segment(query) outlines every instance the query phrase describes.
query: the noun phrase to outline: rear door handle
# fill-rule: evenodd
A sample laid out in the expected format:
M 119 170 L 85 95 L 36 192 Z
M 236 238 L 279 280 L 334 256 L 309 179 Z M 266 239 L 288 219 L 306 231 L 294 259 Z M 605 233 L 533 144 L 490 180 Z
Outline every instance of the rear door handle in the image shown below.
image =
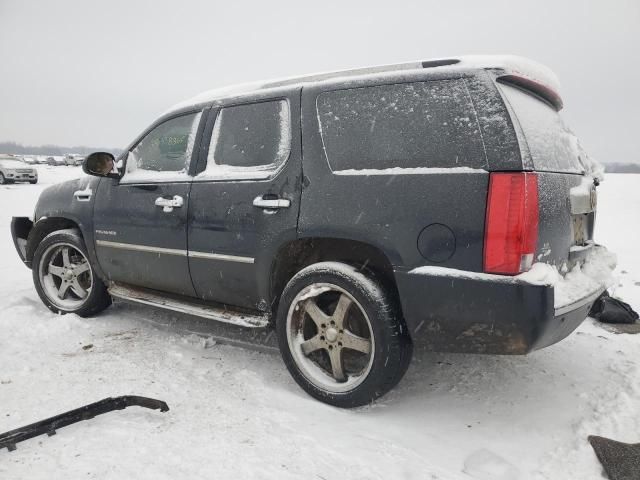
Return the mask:
M 261 196 L 257 196 L 253 201 L 253 205 L 257 207 L 269 210 L 273 210 L 283 208 L 289 208 L 291 203 L 288 199 L 277 198 L 273 199 L 266 199 Z
M 183 198 L 179 195 L 175 195 L 171 198 L 158 197 L 155 201 L 155 205 L 163 208 L 163 212 L 168 213 L 172 212 L 174 208 L 179 208 L 183 206 L 184 202 Z

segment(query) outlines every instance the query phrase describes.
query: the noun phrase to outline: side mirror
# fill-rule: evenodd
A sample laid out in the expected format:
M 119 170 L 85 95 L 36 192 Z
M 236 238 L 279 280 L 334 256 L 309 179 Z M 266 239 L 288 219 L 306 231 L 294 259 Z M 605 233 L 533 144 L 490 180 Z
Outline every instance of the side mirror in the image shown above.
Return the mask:
M 87 174 L 95 176 L 114 178 L 120 178 L 120 175 L 116 166 L 116 162 L 114 156 L 107 152 L 94 152 L 87 156 L 83 163 L 83 171 Z

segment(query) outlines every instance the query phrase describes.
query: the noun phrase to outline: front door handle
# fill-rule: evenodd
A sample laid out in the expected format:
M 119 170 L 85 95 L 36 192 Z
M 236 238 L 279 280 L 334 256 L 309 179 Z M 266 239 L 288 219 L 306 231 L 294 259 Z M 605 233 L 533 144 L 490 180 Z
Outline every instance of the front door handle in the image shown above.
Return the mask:
M 261 196 L 257 196 L 253 201 L 253 206 L 265 209 L 272 210 L 283 208 L 289 208 L 291 203 L 288 199 L 277 198 L 271 199 L 266 199 Z
M 171 198 L 158 197 L 155 201 L 155 205 L 163 208 L 163 212 L 168 213 L 172 212 L 174 208 L 179 208 L 183 206 L 184 202 L 183 198 L 179 195 L 175 195 Z

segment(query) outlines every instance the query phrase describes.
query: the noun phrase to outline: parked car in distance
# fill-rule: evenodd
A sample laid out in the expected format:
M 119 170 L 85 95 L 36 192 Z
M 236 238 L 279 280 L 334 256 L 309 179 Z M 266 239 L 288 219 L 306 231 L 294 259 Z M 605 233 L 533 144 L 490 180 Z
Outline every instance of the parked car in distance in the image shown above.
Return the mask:
M 46 161 L 47 165 L 53 166 L 57 166 L 66 165 L 66 162 L 64 157 L 58 156 L 47 156 Z
M 78 154 L 66 154 L 64 157 L 65 164 L 69 166 L 79 166 L 83 164 L 84 160 L 85 157 Z
M 22 159 L 23 162 L 30 165 L 33 165 L 38 163 L 38 161 L 36 157 L 28 156 L 24 156 Z
M 38 174 L 36 169 L 27 165 L 20 159 L 12 156 L 0 155 L 0 184 L 5 184 L 19 182 L 28 182 L 34 184 L 38 182 Z
M 368 404 L 395 386 L 408 368 L 414 343 L 435 351 L 521 355 L 562 340 L 584 320 L 590 307 L 606 286 L 600 278 L 581 283 L 580 276 L 563 274 L 591 263 L 602 276 L 614 268 L 609 254 L 593 240 L 597 193 L 591 166 L 559 114 L 562 104 L 555 77 L 547 68 L 517 57 L 470 57 L 393 65 L 290 79 L 206 93 L 174 107 L 134 140 L 118 159 L 101 151 L 88 156 L 83 167 L 88 176 L 48 188 L 39 198 L 33 219 L 14 217 L 11 230 L 19 256 L 32 271 L 35 287 L 44 304 L 53 312 L 91 316 L 108 307 L 114 297 L 251 328 L 275 329 L 284 363 L 297 383 L 314 398 L 343 408 Z

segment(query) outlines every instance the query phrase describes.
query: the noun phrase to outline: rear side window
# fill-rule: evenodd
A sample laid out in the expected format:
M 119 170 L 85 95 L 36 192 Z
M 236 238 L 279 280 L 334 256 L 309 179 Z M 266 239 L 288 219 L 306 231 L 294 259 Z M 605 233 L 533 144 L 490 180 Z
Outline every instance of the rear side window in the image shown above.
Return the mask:
M 566 125 L 558 112 L 544 101 L 516 87 L 499 83 L 499 87 L 512 108 L 525 136 L 525 141 L 530 153 L 534 169 L 540 171 L 582 173 L 583 169 L 579 159 L 580 152 L 577 138 Z
M 472 103 L 463 80 L 436 81 L 396 84 L 334 91 L 322 93 L 316 101 L 325 151 L 331 168 L 335 172 L 350 170 L 384 170 L 394 168 L 414 169 L 419 168 L 486 167 L 486 162 L 480 132 Z
M 291 139 L 289 106 L 287 101 L 279 100 L 228 107 L 221 109 L 215 121 L 208 152 L 206 169 L 199 177 L 262 177 L 268 176 L 289 156 Z

